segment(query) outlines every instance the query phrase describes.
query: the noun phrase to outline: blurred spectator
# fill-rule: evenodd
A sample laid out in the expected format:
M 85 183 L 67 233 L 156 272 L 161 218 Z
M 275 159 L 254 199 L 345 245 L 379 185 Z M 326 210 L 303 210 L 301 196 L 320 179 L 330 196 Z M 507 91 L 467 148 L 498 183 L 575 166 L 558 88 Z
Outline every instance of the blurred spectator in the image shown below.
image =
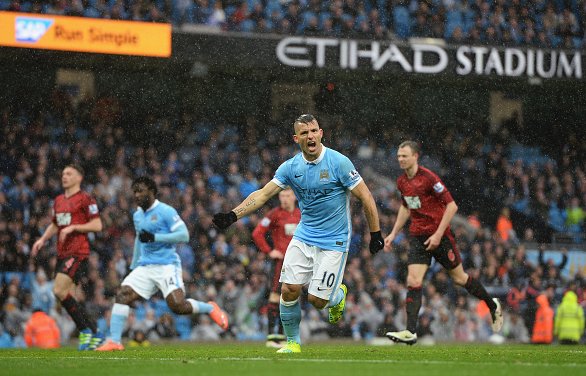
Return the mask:
M 496 225 L 496 229 L 501 239 L 506 242 L 515 240 L 516 236 L 512 222 L 510 218 L 510 209 L 507 207 L 502 208 Z
M 512 340 L 523 343 L 528 343 L 530 340 L 528 332 L 526 327 L 521 317 L 515 312 L 510 312 L 510 314 L 505 316 L 505 321 L 503 327 L 503 332 L 506 338 Z
M 200 315 L 199 318 L 198 324 L 194 326 L 192 330 L 190 339 L 195 341 L 202 340 L 218 340 L 222 337 L 220 337 L 221 328 L 213 323 L 208 315 Z
M 18 286 L 15 284 L 10 284 L 7 288 L 7 297 L 2 308 L 3 314 L 2 323 L 5 331 L 16 341 L 17 339 L 22 340 L 23 336 L 23 329 L 25 322 L 30 318 L 30 313 L 27 313 L 25 308 L 22 304 L 18 297 Z
M 585 324 L 584 319 L 584 312 L 582 307 L 577 302 L 577 297 L 574 291 L 567 291 L 564 296 L 561 303 L 558 307 L 555 316 L 554 327 L 553 334 L 557 337 L 561 344 L 578 344 L 584 332 L 584 328 Z
M 25 325 L 24 336 L 25 341 L 28 347 L 51 348 L 56 348 L 60 347 L 60 332 L 54 319 L 41 310 L 39 309 L 34 311 L 32 315 Z
M 129 341 L 128 346 L 132 348 L 133 347 L 148 347 L 150 346 L 150 342 L 146 338 L 145 334 L 142 330 L 138 330 L 134 332 L 133 338 Z
M 552 342 L 553 338 L 554 312 L 550 307 L 548 299 L 546 295 L 539 295 L 536 299 L 538 306 L 533 327 L 531 341 L 535 344 L 548 344 Z
M 39 309 L 48 314 L 50 313 L 55 303 L 55 297 L 52 290 L 53 285 L 53 281 L 48 281 L 47 276 L 43 268 L 38 268 L 35 279 L 32 281 L 31 285 L 32 303 L 33 301 L 32 309 L 34 310 Z
M 157 322 L 151 330 L 155 335 L 156 333 L 157 338 L 164 339 L 174 338 L 178 336 L 178 333 L 175 326 L 175 321 L 173 316 L 169 313 L 164 313 L 158 318 Z M 136 338 L 136 332 L 140 331 L 142 330 L 138 330 L 133 333 L 133 338 Z

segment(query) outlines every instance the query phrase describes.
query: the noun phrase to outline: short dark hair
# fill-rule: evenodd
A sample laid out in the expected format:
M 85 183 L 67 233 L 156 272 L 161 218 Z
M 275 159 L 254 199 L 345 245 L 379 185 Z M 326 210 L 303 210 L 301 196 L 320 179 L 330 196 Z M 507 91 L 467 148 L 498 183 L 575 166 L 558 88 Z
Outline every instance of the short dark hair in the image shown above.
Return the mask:
M 81 165 L 80 165 L 76 163 L 72 163 L 67 165 L 63 168 L 67 168 L 67 167 L 75 169 L 83 178 L 84 174 L 84 170 Z
M 420 150 L 420 148 L 419 144 L 415 141 L 407 140 L 408 141 L 404 141 L 399 145 L 398 149 L 409 146 L 412 150 L 413 154 L 419 154 Z
M 296 119 L 294 124 L 299 123 L 303 123 L 308 124 L 315 120 L 315 118 L 313 115 L 309 114 L 303 114 Z
M 299 123 L 306 124 L 308 124 L 316 120 L 314 116 L 310 114 L 303 114 L 296 119 L 294 123 L 294 131 L 296 132 L 297 127 L 295 126 Z
M 145 184 L 148 190 L 152 190 L 156 196 L 157 192 L 158 194 L 158 191 L 156 183 L 151 177 L 144 175 L 135 178 L 132 183 L 132 187 L 139 184 Z

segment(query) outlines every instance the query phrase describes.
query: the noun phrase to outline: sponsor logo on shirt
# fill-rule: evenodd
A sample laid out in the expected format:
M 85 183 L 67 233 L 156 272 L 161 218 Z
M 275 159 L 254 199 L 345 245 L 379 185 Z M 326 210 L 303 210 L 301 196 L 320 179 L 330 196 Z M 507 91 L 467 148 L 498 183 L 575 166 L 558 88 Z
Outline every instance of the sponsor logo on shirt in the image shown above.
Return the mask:
M 289 223 L 284 225 L 284 230 L 286 235 L 289 236 L 293 236 L 297 227 L 297 224 L 295 223 Z
M 333 189 L 300 189 L 299 192 L 300 197 L 305 200 L 314 200 L 328 195 L 334 191 Z
M 56 216 L 56 221 L 58 226 L 67 226 L 71 224 L 71 213 L 57 213 Z
M 97 214 L 98 212 L 98 208 L 97 204 L 93 204 L 89 205 L 88 209 L 90 214 Z
M 405 196 L 404 199 L 409 209 L 420 209 L 421 207 L 421 202 L 418 196 Z
M 434 191 L 437 193 L 441 193 L 445 188 L 442 184 L 441 182 L 437 182 L 433 187 Z

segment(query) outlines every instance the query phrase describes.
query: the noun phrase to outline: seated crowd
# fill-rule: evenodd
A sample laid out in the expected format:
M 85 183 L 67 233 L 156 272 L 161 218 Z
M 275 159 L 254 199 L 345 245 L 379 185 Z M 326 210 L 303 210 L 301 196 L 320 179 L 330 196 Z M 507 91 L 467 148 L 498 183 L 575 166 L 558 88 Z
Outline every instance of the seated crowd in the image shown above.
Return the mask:
M 48 14 L 149 22 L 164 22 L 179 26 L 186 23 L 207 25 L 233 32 L 247 32 L 349 38 L 359 39 L 422 38 L 440 38 L 456 44 L 512 46 L 576 49 L 582 48 L 586 21 L 586 2 L 582 0 L 565 1 L 561 0 L 537 1 L 515 0 L 293 0 L 151 0 L 0 0 L 0 10 Z
M 2 330 L 9 334 L 15 346 L 23 346 L 23 324 L 35 309 L 41 309 L 55 317 L 64 341 L 70 340 L 75 327 L 69 316 L 55 303 L 50 285 L 55 273 L 55 238 L 33 258 L 29 256 L 32 245 L 51 221 L 52 200 L 61 193 L 60 172 L 67 163 L 80 163 L 86 172 L 82 188 L 96 199 L 105 228 L 91 237 L 90 271 L 77 293 L 77 300 L 84 303 L 106 333 L 114 297 L 130 265 L 135 234 L 131 218 L 135 208 L 130 187 L 133 178 L 144 173 L 154 178 L 160 187 L 158 199 L 176 208 L 190 230 L 190 241 L 177 247 L 183 264 L 186 296 L 202 301 L 214 300 L 228 313 L 231 326 L 223 332 L 205 316 L 179 317 L 169 312 L 160 296 L 136 305 L 126 324 L 125 335 L 139 346 L 163 337 L 202 340 L 224 338 L 252 339 L 265 337 L 267 321 L 266 308 L 272 265 L 252 241 L 251 232 L 264 213 L 278 203 L 273 200 L 258 213 L 239 221 L 225 232 L 212 225 L 212 214 L 235 207 L 243 198 L 269 181 L 278 165 L 298 151 L 290 139 L 290 128 L 275 124 L 260 133 L 258 119 L 252 114 L 239 123 L 205 119 L 186 113 L 175 118 L 159 118 L 147 112 L 128 118 L 114 98 L 106 96 L 74 106 L 59 89 L 44 106 L 32 110 L 4 107 L 0 113 L 0 128 L 5 136 L 0 141 L 0 299 Z M 327 311 L 315 311 L 309 304 L 303 307 L 308 320 L 303 320 L 301 335 L 303 339 L 343 337 L 361 339 L 381 335 L 405 326 L 406 256 L 409 245 L 404 233 L 396 238 L 393 250 L 372 256 L 368 249 L 368 226 L 358 203 L 353 197 L 353 232 L 344 282 L 348 287 L 346 313 L 338 325 L 327 325 Z M 531 317 L 524 308 L 535 298 L 530 292 L 545 292 L 555 308 L 560 299 L 560 291 L 574 289 L 582 306 L 586 305 L 586 280 L 581 272 L 564 277 L 560 266 L 547 259 L 529 263 L 523 239 L 498 234 L 493 223 L 483 223 L 472 237 L 462 225 L 453 230 L 467 271 L 499 295 L 506 307 L 503 337 L 526 342 L 530 336 Z M 575 203 L 584 208 L 583 150 L 574 158 L 527 165 L 520 159 L 509 159 L 511 147 L 486 138 L 484 146 L 473 143 L 480 140 L 453 131 L 431 156 L 448 167 L 467 166 L 461 174 L 473 174 L 490 195 L 501 195 L 507 206 L 529 196 L 526 210 L 534 210 L 535 215 L 543 215 L 531 192 L 542 192 L 547 200 L 562 205 Z M 435 265 L 428 272 L 418 334 L 441 340 L 487 341 L 492 334 L 488 310 L 452 283 L 445 272 Z M 383 136 L 357 143 L 348 123 L 322 121 L 329 145 L 367 166 L 364 149 L 372 146 L 383 153 L 389 165 L 395 163 L 396 146 L 403 137 L 428 142 L 431 135 L 417 133 L 419 128 L 399 132 L 378 130 Z M 402 201 L 392 185 L 371 187 L 381 215 L 382 234 L 390 233 Z M 483 166 L 471 169 L 470 161 Z M 140 124 L 142 132 L 130 131 Z

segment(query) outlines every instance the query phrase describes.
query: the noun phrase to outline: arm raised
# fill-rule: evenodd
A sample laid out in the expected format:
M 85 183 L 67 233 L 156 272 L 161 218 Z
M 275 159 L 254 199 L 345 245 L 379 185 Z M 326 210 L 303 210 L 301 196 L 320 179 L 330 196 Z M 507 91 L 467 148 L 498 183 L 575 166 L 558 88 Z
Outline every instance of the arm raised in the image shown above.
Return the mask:
M 282 190 L 278 185 L 271 181 L 262 188 L 250 194 L 241 204 L 231 211 L 227 213 L 216 213 L 213 218 L 213 223 L 220 228 L 224 229 L 228 227 L 239 219 L 245 217 L 263 206 L 266 201 Z

